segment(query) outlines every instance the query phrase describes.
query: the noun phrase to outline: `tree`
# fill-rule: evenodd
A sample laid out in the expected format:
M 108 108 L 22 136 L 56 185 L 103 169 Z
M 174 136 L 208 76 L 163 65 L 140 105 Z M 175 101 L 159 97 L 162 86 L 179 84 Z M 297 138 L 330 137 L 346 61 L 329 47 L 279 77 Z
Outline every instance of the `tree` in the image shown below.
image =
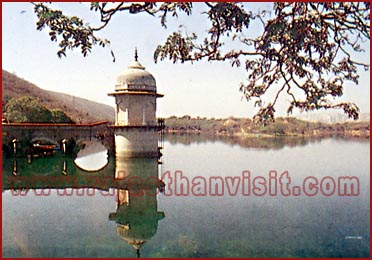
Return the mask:
M 206 18 L 210 20 L 211 26 L 204 37 L 179 31 L 171 33 L 164 43 L 158 46 L 154 52 L 155 61 L 168 59 L 174 62 L 190 62 L 202 60 L 230 62 L 232 66 L 245 66 L 247 73 L 247 83 L 241 83 L 240 90 L 248 101 L 253 100 L 258 110 L 255 121 L 266 124 L 274 120 L 275 106 L 280 95 L 287 94 L 291 99 L 287 111 L 289 115 L 295 107 L 301 111 L 310 111 L 320 109 L 341 108 L 350 118 L 359 119 L 359 109 L 355 103 L 332 101 L 343 95 L 343 90 L 346 80 L 358 84 L 358 68 L 369 70 L 369 64 L 365 64 L 355 59 L 357 52 L 363 52 L 362 43 L 370 40 L 370 3 L 349 3 L 344 2 L 334 3 L 273 3 L 273 10 L 265 10 L 254 14 L 241 3 L 205 2 Z M 114 15 L 121 12 L 128 12 L 132 14 L 147 13 L 152 16 L 159 15 L 161 25 L 166 28 L 168 15 L 177 16 L 179 12 L 192 15 L 193 4 L 189 2 L 178 3 L 99 3 L 93 2 L 89 8 L 100 15 L 101 25 L 92 28 L 76 16 L 65 16 L 62 11 L 53 9 L 48 4 L 40 3 L 34 4 L 36 14 L 38 18 L 37 29 L 49 28 L 49 34 L 52 41 L 59 42 L 60 49 L 57 53 L 59 57 L 65 56 L 68 49 L 80 48 L 85 57 L 95 45 L 106 46 L 110 41 L 96 37 L 96 32 L 106 27 Z M 248 37 L 250 26 L 253 21 L 259 21 L 262 26 L 262 33 L 254 37 Z M 270 101 L 265 101 L 269 89 L 275 89 L 276 96 Z M 241 49 L 229 48 L 227 42 L 240 42 Z
M 58 108 L 54 108 L 56 109 L 51 109 L 50 111 L 52 114 L 52 122 L 55 123 L 74 123 L 74 121 L 62 110 Z
M 4 114 L 5 118 L 11 122 L 20 122 L 24 123 L 28 122 L 37 123 L 74 123 L 74 121 L 60 109 L 54 109 L 50 110 L 41 104 L 35 99 L 31 97 L 27 96 L 23 96 L 19 98 L 13 98 L 8 101 L 5 106 L 4 110 Z
M 5 108 L 4 116 L 11 122 L 33 122 L 44 123 L 52 121 L 52 113 L 45 107 L 41 105 L 38 101 L 31 97 L 27 96 L 24 96 L 19 98 L 14 98 L 8 101 Z
M 6 112 L 5 111 L 5 107 L 9 100 L 10 102 L 11 98 L 9 95 L 4 95 L 6 96 L 2 96 L 2 113 Z

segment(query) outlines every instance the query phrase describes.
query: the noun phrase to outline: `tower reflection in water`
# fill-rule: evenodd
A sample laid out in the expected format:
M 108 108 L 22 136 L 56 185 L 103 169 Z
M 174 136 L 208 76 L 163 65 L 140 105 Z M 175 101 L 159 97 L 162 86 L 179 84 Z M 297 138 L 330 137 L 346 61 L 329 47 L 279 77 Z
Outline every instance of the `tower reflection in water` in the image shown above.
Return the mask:
M 158 160 L 161 156 L 158 144 L 158 134 L 164 125 L 156 118 L 157 99 L 164 96 L 158 93 L 155 77 L 144 68 L 138 60 L 138 54 L 136 48 L 133 63 L 116 78 L 115 91 L 107 94 L 115 98 L 115 116 L 114 133 L 116 160 L 115 180 L 120 184 L 117 194 L 117 209 L 115 213 L 111 213 L 109 218 L 117 223 L 117 231 L 120 236 L 136 249 L 139 257 L 141 246 L 156 233 L 158 221 L 164 217 L 164 213 L 157 210 L 157 198 L 156 194 L 158 183 Z
M 159 179 L 159 163 L 157 157 L 126 158 L 118 156 L 114 157 L 107 157 L 107 153 L 88 148 L 97 146 L 86 145 L 81 149 L 82 153 L 77 157 L 60 154 L 43 158 L 35 158 L 29 163 L 25 157 L 12 158 L 3 161 L 3 181 L 2 185 L 4 190 L 59 189 L 73 189 L 90 188 L 107 191 L 111 189 L 115 190 L 116 202 L 116 212 L 106 212 L 109 221 L 116 223 L 116 230 L 118 235 L 136 250 L 138 256 L 140 256 L 140 248 L 156 235 L 159 220 L 165 217 L 165 213 L 158 210 L 157 197 L 159 190 L 163 190 L 163 186 Z M 102 162 L 91 164 L 92 160 Z M 97 160 L 98 154 L 103 158 Z M 98 168 L 92 169 L 93 164 Z
M 158 178 L 158 163 L 157 158 L 126 158 L 116 157 L 115 179 L 118 186 L 117 191 L 117 208 L 115 212 L 109 214 L 109 220 L 117 222 L 117 234 L 135 249 L 139 258 L 140 256 L 140 250 L 143 244 L 154 236 L 157 231 L 158 221 L 165 217 L 164 212 L 158 211 L 157 200 L 157 193 L 161 184 Z

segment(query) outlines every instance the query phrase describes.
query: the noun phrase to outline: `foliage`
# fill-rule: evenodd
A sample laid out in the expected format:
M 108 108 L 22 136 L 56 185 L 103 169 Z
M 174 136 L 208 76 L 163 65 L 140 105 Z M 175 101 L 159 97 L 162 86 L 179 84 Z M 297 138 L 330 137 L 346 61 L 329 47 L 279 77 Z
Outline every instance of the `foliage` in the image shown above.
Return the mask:
M 51 112 L 44 106 L 40 105 L 38 101 L 30 97 L 25 96 L 20 98 L 10 100 L 5 107 L 4 115 L 9 121 L 14 122 L 51 122 L 52 118 Z
M 34 11 L 37 16 L 38 20 L 36 24 L 38 30 L 42 30 L 46 27 L 50 28 L 49 32 L 50 40 L 58 42 L 60 48 L 57 53 L 58 57 L 66 56 L 66 51 L 69 49 L 80 48 L 84 58 L 91 51 L 93 46 L 98 44 L 100 46 L 104 47 L 109 45 L 110 41 L 106 39 L 102 39 L 96 36 L 95 33 L 107 26 L 113 15 L 118 12 L 127 11 L 133 14 L 144 12 L 154 15 L 157 13 L 161 13 L 161 24 L 166 27 L 166 17 L 169 12 L 174 16 L 177 16 L 177 9 L 181 10 L 188 14 L 191 13 L 191 3 L 163 3 L 158 7 L 157 3 L 123 3 L 125 2 L 111 4 L 107 3 L 92 2 L 90 8 L 93 12 L 98 12 L 100 16 L 101 25 L 97 27 L 92 27 L 88 24 L 84 24 L 82 19 L 76 16 L 65 16 L 62 11 L 53 9 L 44 3 L 34 3 Z M 112 50 L 113 61 L 115 61 L 115 57 Z
M 7 103 L 11 100 L 11 97 L 8 95 L 3 95 L 2 98 L 2 113 L 6 112 L 5 111 L 5 107 Z
M 52 109 L 50 110 L 52 114 L 53 119 L 53 123 L 74 123 L 74 122 L 63 110 L 56 108 L 58 109 Z
M 24 97 L 10 99 L 6 104 L 4 110 L 4 116 L 8 121 L 13 122 L 19 122 L 26 123 L 24 122 L 43 123 L 74 123 L 72 119 L 65 114 L 62 110 L 58 109 L 54 109 L 50 110 L 44 106 L 40 104 L 37 100 L 31 97 L 27 96 L 22 96 Z
M 42 89 L 24 79 L 18 77 L 14 74 L 10 73 L 5 70 L 2 70 L 2 109 L 4 114 L 6 103 L 12 98 L 19 98 L 26 95 L 34 98 L 50 110 L 55 109 L 61 109 L 75 122 L 84 123 L 88 123 L 109 120 L 114 120 L 114 109 L 112 106 L 106 105 L 85 99 L 65 94 Z M 89 115 L 87 115 L 87 111 L 89 111 Z
M 359 108 L 353 103 L 333 101 L 343 95 L 344 87 L 346 81 L 358 84 L 358 68 L 369 69 L 369 64 L 364 64 L 355 59 L 358 52 L 364 52 L 360 45 L 370 39 L 370 4 L 361 2 L 291 3 L 278 2 L 273 4 L 273 10 L 266 10 L 256 13 L 250 11 L 241 3 L 205 2 L 206 15 L 211 24 L 206 36 L 201 38 L 194 34 L 179 31 L 171 33 L 164 44 L 158 46 L 154 54 L 155 61 L 168 59 L 174 62 L 198 61 L 204 59 L 211 61 L 229 61 L 233 67 L 244 65 L 247 72 L 246 82 L 241 84 L 240 90 L 248 101 L 253 100 L 258 110 L 255 121 L 264 124 L 274 121 L 275 106 L 280 96 L 285 94 L 291 99 L 287 111 L 289 115 L 295 107 L 301 111 L 336 108 L 342 109 L 350 118 L 359 119 Z M 161 25 L 166 27 L 168 13 L 175 17 L 179 11 L 191 16 L 192 3 L 139 3 L 91 3 L 91 10 L 98 13 L 101 19 L 101 25 L 94 27 L 84 24 L 81 18 L 64 16 L 61 11 L 52 9 L 45 3 L 34 4 L 38 19 L 37 29 L 49 28 L 51 41 L 59 41 L 59 56 L 65 55 L 67 49 L 81 48 L 84 57 L 91 50 L 93 45 L 98 44 L 104 47 L 109 41 L 97 38 L 94 33 L 107 26 L 114 14 L 124 11 L 134 14 L 147 13 L 153 16 L 160 14 Z M 251 23 L 257 20 L 262 26 L 262 33 L 252 38 Z M 276 90 L 273 100 L 266 100 L 269 90 Z M 239 43 L 239 49 L 229 48 L 229 42 Z
M 276 119 L 276 121 L 266 126 L 258 125 L 251 119 L 241 118 L 216 119 L 200 118 L 177 117 L 173 116 L 165 119 L 165 132 L 169 133 L 184 134 L 197 134 L 217 136 L 237 136 L 242 137 L 273 136 L 325 136 L 330 135 L 353 136 L 369 136 L 370 128 L 369 122 L 350 122 L 331 124 L 305 121 L 291 117 L 280 117 Z

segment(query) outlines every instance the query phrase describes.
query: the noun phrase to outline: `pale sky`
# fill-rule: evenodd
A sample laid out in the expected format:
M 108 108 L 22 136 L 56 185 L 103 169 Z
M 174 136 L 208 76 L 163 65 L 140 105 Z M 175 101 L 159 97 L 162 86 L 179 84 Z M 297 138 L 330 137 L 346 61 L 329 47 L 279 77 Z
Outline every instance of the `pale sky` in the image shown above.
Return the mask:
M 90 55 L 84 58 L 78 49 L 67 52 L 67 58 L 59 59 L 56 54 L 58 48 L 56 43 L 50 41 L 47 30 L 41 32 L 36 30 L 36 16 L 30 3 L 2 3 L 2 68 L 45 89 L 69 94 L 110 105 L 114 105 L 113 97 L 108 97 L 107 92 L 113 92 L 116 78 L 134 59 L 134 47 L 138 48 L 139 60 L 146 69 L 153 74 L 157 82 L 158 92 L 164 94 L 164 98 L 158 99 L 158 116 L 185 115 L 220 118 L 232 116 L 239 117 L 252 117 L 256 112 L 252 105 L 246 102 L 239 91 L 240 82 L 244 81 L 246 73 L 243 67 L 237 68 L 232 68 L 229 63 L 213 62 L 197 62 L 193 64 L 174 64 L 170 61 L 161 61 L 156 64 L 153 59 L 153 54 L 157 45 L 163 43 L 170 33 L 179 29 L 179 25 L 185 25 L 188 33 L 195 32 L 199 33 L 205 31 L 208 27 L 207 20 L 204 15 L 200 15 L 202 4 L 195 3 L 193 13 L 198 15 L 185 18 L 183 14 L 177 19 L 169 18 L 168 30 L 160 26 L 160 19 L 153 18 L 145 14 L 130 15 L 126 13 L 117 14 L 106 28 L 99 33 L 100 38 L 108 38 L 111 42 L 111 47 L 115 54 L 117 62 L 113 63 L 109 48 L 95 47 Z M 350 83 L 345 88 L 345 93 L 343 100 L 351 101 L 358 104 L 362 113 L 369 112 L 370 100 L 370 73 L 362 71 L 359 85 L 355 86 Z M 92 23 L 98 20 L 98 16 L 90 11 L 86 4 L 72 3 L 54 3 L 53 7 L 60 7 L 70 15 L 77 15 Z M 285 115 L 288 97 L 284 97 L 278 107 L 278 115 Z M 267 3 L 246 3 L 254 8 L 264 8 L 270 5 Z M 369 41 L 366 50 L 362 57 L 368 64 L 370 59 Z M 254 25 L 252 31 L 259 30 Z

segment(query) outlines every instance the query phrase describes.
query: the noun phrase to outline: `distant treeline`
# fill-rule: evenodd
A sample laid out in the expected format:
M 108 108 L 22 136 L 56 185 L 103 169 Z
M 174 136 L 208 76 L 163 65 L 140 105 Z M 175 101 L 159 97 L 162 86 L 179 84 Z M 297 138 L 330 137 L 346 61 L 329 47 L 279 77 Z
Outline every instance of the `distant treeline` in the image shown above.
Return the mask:
M 341 136 L 366 137 L 370 135 L 370 122 L 350 122 L 331 124 L 316 122 L 303 121 L 292 117 L 282 117 L 276 118 L 275 122 L 265 126 L 259 125 L 247 118 L 238 118 L 230 117 L 225 119 L 203 118 L 198 117 L 194 118 L 187 116 L 180 117 L 172 116 L 165 119 L 165 133 L 196 134 L 202 134 L 218 136 L 254 137 L 261 136 L 261 137 L 284 136 Z

